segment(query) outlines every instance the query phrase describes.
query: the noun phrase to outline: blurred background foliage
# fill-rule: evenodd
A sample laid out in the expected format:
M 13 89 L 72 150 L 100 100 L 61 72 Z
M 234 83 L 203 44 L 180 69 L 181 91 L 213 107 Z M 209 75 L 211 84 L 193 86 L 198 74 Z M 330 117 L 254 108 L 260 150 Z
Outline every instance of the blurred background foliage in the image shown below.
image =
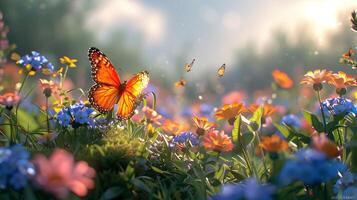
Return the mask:
M 194 68 L 196 75 L 186 74 L 183 69 L 184 63 L 192 60 L 193 49 L 194 43 L 186 41 L 195 41 L 191 39 L 185 40 L 179 45 L 165 43 L 169 46 L 173 45 L 177 50 L 173 58 L 166 60 L 166 65 L 156 61 L 151 55 L 156 53 L 160 58 L 160 48 L 156 48 L 147 44 L 140 34 L 133 33 L 122 26 L 117 26 L 105 40 L 99 40 L 95 31 L 98 24 L 94 23 L 88 25 L 87 20 L 92 10 L 104 4 L 100 1 L 90 0 L 84 2 L 80 0 L 53 0 L 49 1 L 37 0 L 0 0 L 0 9 L 4 14 L 4 19 L 10 30 L 8 37 L 11 43 L 17 44 L 16 52 L 22 55 L 28 53 L 32 50 L 36 50 L 49 57 L 51 61 L 59 65 L 57 58 L 64 55 L 79 59 L 79 68 L 75 73 L 70 75 L 76 84 L 86 89 L 90 87 L 88 83 L 90 66 L 87 60 L 87 49 L 91 46 L 96 46 L 108 55 L 116 66 L 120 68 L 119 73 L 133 74 L 139 70 L 148 68 L 155 83 L 171 89 L 174 82 L 183 76 L 188 79 L 187 94 L 194 97 L 198 87 L 204 85 L 204 89 L 200 89 L 199 93 L 203 93 L 209 90 L 219 90 L 224 86 L 225 90 L 242 89 L 252 91 L 270 87 L 272 70 L 277 68 L 285 71 L 298 81 L 304 72 L 313 68 L 326 68 L 335 70 L 342 69 L 348 72 L 348 67 L 338 63 L 340 55 L 350 47 L 354 47 L 357 42 L 357 37 L 349 29 L 348 13 L 342 11 L 337 18 L 341 23 L 337 31 L 324 33 L 327 41 L 325 47 L 317 47 L 315 37 L 311 31 L 311 24 L 304 22 L 300 22 L 293 33 L 297 36 L 293 39 L 284 28 L 284 24 L 275 27 L 267 44 L 261 49 L 253 36 L 237 46 L 231 62 L 227 64 L 227 72 L 224 78 L 218 79 L 215 73 L 216 69 L 224 62 L 218 55 L 217 63 L 208 63 L 203 67 L 198 64 Z M 182 39 L 177 35 L 170 35 L 169 41 Z M 214 41 L 212 41 L 212 57 L 216 55 Z M 190 29 L 180 30 L 190 33 Z M 169 10 L 159 6 L 163 10 L 167 12 Z M 147 48 L 151 53 L 144 53 Z M 205 60 L 201 56 L 198 60 Z M 251 26 L 260 26 L 252 23 Z M 180 15 L 179 10 L 175 15 Z M 210 35 L 210 31 L 204 34 Z

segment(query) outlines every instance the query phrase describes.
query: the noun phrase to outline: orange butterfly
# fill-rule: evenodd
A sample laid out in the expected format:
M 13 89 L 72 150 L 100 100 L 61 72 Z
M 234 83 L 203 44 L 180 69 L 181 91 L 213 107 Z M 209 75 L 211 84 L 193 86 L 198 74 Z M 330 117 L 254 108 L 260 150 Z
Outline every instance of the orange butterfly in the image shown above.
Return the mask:
M 223 77 L 225 73 L 225 70 L 226 64 L 223 64 L 217 71 L 217 73 L 219 77 Z
M 104 113 L 108 112 L 113 109 L 114 105 L 118 103 L 118 109 L 116 115 L 121 120 L 125 120 L 130 118 L 134 113 L 135 109 L 141 101 L 143 97 L 142 92 L 147 86 L 149 81 L 149 75 L 147 71 L 142 71 L 135 75 L 130 80 L 122 82 L 121 83 L 120 78 L 113 65 L 108 58 L 99 50 L 97 48 L 91 47 L 88 54 L 91 65 L 91 69 L 92 79 L 96 82 L 90 89 L 88 98 L 92 106 L 100 112 Z
M 184 87 L 186 85 L 186 81 L 182 78 L 181 79 L 175 82 L 175 87 Z
M 343 55 L 342 53 L 342 58 L 349 59 L 352 57 L 353 54 L 354 56 L 355 52 L 352 48 L 349 48 L 348 52 L 344 53 Z
M 194 58 L 190 64 L 186 63 L 184 67 L 186 71 L 186 72 L 190 72 L 191 71 L 195 61 L 195 60 Z

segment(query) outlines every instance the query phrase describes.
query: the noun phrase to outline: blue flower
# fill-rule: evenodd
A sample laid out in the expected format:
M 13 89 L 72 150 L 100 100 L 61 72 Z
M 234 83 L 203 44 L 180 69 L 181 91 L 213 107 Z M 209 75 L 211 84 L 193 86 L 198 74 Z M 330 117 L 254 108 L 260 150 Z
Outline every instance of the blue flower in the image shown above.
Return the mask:
M 175 136 L 171 141 L 170 143 L 170 147 L 174 147 L 178 144 L 186 144 L 188 142 L 192 143 L 190 144 L 194 146 L 195 146 L 199 144 L 199 141 L 198 136 L 191 132 L 184 132 L 179 135 Z
M 221 192 L 212 197 L 213 200 L 232 200 L 230 199 L 238 200 L 242 199 L 251 200 L 268 200 L 273 199 L 272 196 L 273 195 L 275 191 L 275 187 L 271 185 L 265 184 L 259 184 L 256 180 L 255 178 L 250 178 L 243 181 L 238 184 L 227 184 L 223 185 Z
M 200 113 L 204 116 L 209 116 L 213 113 L 214 109 L 215 108 L 211 105 L 206 103 L 204 103 L 200 105 Z
M 295 181 L 301 181 L 308 185 L 312 185 L 317 184 L 328 181 L 337 177 L 338 176 L 338 172 L 346 170 L 346 166 L 342 163 L 335 160 L 330 160 L 322 153 L 312 149 L 302 149 L 294 154 L 294 158 L 286 162 L 281 171 L 279 176 L 279 180 L 282 185 L 290 184 Z
M 89 116 L 87 112 L 85 111 L 80 110 L 74 113 L 74 115 L 75 121 L 79 123 L 79 124 L 83 124 L 88 123 L 88 118 Z
M 35 174 L 34 166 L 29 162 L 29 154 L 22 145 L 15 145 L 10 147 L 1 147 L 0 150 L 0 188 L 3 189 L 10 187 L 18 190 L 23 188 L 27 185 L 28 177 Z
M 336 184 L 334 186 L 333 190 L 336 195 L 341 191 L 342 191 L 342 196 L 345 197 L 347 197 L 343 199 L 347 199 L 351 197 L 351 199 L 357 199 L 357 174 L 356 174 L 348 171 L 344 172 L 341 178 L 337 180 Z
M 297 116 L 292 114 L 287 114 L 289 115 L 286 115 L 282 118 L 281 123 L 286 125 L 289 126 L 296 128 L 300 128 L 301 127 L 301 123 L 299 118 Z
M 186 107 L 186 106 L 182 109 L 181 114 L 182 116 L 187 117 L 188 117 L 188 118 L 193 116 L 193 113 L 190 107 Z
M 59 123 L 63 126 L 68 126 L 70 124 L 71 120 L 71 115 L 70 117 L 69 112 L 67 108 L 63 108 L 62 111 L 61 109 L 57 115 L 57 119 Z
M 88 125 L 92 126 L 93 124 L 93 119 L 90 118 L 90 113 L 91 115 L 94 111 L 93 109 L 86 106 L 82 103 L 78 103 L 74 104 L 69 107 L 62 108 L 58 113 L 57 116 L 57 120 L 63 127 L 71 125 L 74 127 L 80 125 Z
M 343 115 L 347 114 L 351 112 L 357 115 L 357 109 L 355 105 L 353 104 L 351 100 L 342 97 L 338 97 L 336 98 L 331 98 L 327 99 L 323 102 L 322 103 L 323 110 L 325 114 L 330 115 L 328 114 L 335 115 L 339 115 L 343 114 Z
M 42 69 L 47 68 L 50 72 L 54 72 L 54 67 L 52 63 L 48 61 L 48 59 L 44 56 L 43 56 L 39 53 L 35 51 L 32 51 L 30 55 L 26 55 L 21 57 L 20 60 L 17 61 L 18 64 L 25 66 L 29 65 L 31 66 L 31 70 L 37 71 Z

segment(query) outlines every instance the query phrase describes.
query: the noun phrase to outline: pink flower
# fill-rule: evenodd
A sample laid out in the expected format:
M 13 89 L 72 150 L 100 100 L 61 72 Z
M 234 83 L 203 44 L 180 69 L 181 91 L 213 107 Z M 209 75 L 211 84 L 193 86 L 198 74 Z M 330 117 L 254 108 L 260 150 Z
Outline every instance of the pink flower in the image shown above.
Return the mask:
M 10 110 L 12 109 L 14 105 L 18 103 L 20 99 L 20 96 L 18 94 L 14 93 L 6 93 L 2 95 L 0 95 L 0 104 L 3 105 Z
M 231 104 L 239 102 L 242 102 L 243 100 L 246 96 L 244 91 L 234 91 L 232 92 L 231 92 L 225 95 L 222 99 L 222 103 L 223 105 L 227 104 Z
M 36 155 L 32 162 L 36 166 L 37 174 L 35 178 L 35 182 L 43 189 L 48 192 L 53 194 L 58 198 L 65 198 L 70 191 L 81 197 L 86 196 L 89 188 L 90 189 L 94 188 L 94 182 L 92 179 L 95 175 L 95 170 L 88 165 L 85 161 L 80 161 L 75 163 L 73 155 L 64 150 L 60 149 L 56 149 L 48 160 L 43 154 Z

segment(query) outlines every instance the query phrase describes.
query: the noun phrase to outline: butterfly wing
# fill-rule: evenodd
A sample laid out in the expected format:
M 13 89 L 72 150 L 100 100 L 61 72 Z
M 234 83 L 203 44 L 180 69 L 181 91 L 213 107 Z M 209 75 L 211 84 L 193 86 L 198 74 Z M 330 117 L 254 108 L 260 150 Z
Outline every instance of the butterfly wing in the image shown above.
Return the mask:
M 186 81 L 182 78 L 181 79 L 175 82 L 175 87 L 184 87 L 186 85 Z
M 118 88 L 110 85 L 98 84 L 94 84 L 91 88 L 89 92 L 89 100 L 92 106 L 97 110 L 102 113 L 105 113 L 110 111 L 119 100 L 120 95 Z
M 120 92 L 121 94 L 118 103 L 117 117 L 122 120 L 128 119 L 133 115 L 136 108 L 141 101 L 142 97 L 141 92 L 147 87 L 149 80 L 149 75 L 147 71 L 143 71 L 137 74 L 127 82 L 125 84 L 125 88 Z
M 120 79 L 118 74 L 112 63 L 110 61 L 108 57 L 98 49 L 94 47 L 91 47 L 88 52 L 88 56 L 91 63 L 91 69 L 92 79 L 98 84 L 110 85 L 119 88 L 120 84 Z
M 88 57 L 91 63 L 91 69 L 92 77 L 96 84 L 91 87 L 88 98 L 92 106 L 100 112 L 103 113 L 110 111 L 118 101 L 120 96 L 120 87 L 121 85 L 119 76 L 116 71 L 114 67 L 110 61 L 107 56 L 98 49 L 93 47 L 89 49 Z

